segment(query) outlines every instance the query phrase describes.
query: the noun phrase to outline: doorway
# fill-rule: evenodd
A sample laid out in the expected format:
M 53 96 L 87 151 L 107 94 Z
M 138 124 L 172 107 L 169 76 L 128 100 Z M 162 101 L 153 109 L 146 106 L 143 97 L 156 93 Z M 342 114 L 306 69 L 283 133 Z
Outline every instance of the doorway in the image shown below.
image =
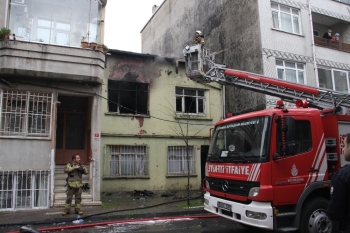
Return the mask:
M 82 165 L 83 164 L 87 164 L 88 160 L 88 135 L 88 125 L 89 121 L 88 114 L 88 98 L 84 97 L 58 96 L 58 101 L 62 103 L 58 106 L 57 113 L 56 147 L 56 151 L 55 162 L 58 165 L 66 164 L 70 162 L 73 155 L 78 154 L 80 155 Z

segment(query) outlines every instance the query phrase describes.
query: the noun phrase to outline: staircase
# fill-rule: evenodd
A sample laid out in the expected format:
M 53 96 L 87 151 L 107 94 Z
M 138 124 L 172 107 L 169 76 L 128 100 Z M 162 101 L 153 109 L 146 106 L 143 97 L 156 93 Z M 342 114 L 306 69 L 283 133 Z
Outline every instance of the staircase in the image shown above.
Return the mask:
M 54 207 L 63 207 L 65 203 L 66 199 L 66 187 L 65 188 L 67 173 L 64 173 L 64 171 L 65 165 L 56 165 L 55 168 L 54 189 Z M 90 174 L 86 175 L 83 175 L 83 183 L 89 183 L 90 189 L 90 190 L 82 192 L 82 206 L 98 206 L 103 204 L 99 201 L 93 201 L 91 193 L 93 188 L 93 184 L 89 181 Z M 75 201 L 74 195 L 73 198 L 72 205 L 74 205 Z

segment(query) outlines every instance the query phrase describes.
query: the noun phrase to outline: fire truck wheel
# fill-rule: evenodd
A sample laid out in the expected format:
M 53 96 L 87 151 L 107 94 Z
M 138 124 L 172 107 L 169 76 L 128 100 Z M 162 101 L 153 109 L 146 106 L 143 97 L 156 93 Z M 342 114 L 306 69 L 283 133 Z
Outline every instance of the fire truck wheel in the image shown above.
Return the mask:
M 326 214 L 327 206 L 328 208 L 328 203 L 329 201 L 327 199 L 318 197 L 311 200 L 306 203 L 302 210 L 301 219 L 300 229 L 300 233 L 329 233 L 332 231 L 332 227 L 331 222 L 328 218 Z

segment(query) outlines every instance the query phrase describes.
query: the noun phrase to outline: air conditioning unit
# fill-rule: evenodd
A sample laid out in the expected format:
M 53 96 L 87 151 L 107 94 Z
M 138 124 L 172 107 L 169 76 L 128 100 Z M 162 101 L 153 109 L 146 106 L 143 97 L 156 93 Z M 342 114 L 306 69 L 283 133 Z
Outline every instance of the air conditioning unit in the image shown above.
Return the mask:
M 25 2 L 25 0 L 12 0 L 12 2 L 20 4 L 24 4 Z

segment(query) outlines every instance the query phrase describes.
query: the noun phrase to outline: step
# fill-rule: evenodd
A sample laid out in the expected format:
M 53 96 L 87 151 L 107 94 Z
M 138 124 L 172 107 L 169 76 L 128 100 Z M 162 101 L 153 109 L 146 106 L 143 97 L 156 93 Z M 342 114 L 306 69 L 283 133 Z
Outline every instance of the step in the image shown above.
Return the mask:
M 283 212 L 285 213 L 280 213 L 275 216 L 277 217 L 285 217 L 296 216 L 296 213 L 294 212 Z
M 289 227 L 284 227 L 280 228 L 277 228 L 276 231 L 286 232 L 297 231 L 298 229 L 297 228 Z

